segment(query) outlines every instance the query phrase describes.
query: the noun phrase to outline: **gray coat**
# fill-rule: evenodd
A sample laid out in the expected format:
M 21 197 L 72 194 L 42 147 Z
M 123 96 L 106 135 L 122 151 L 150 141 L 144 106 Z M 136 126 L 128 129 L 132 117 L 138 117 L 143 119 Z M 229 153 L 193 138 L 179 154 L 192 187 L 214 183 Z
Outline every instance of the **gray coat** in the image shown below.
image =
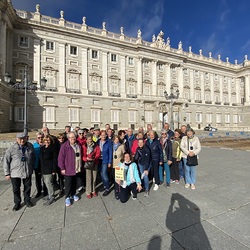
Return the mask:
M 32 144 L 28 142 L 26 144 L 25 157 L 25 161 L 22 161 L 22 151 L 20 148 L 18 143 L 15 143 L 8 148 L 5 154 L 4 159 L 3 165 L 4 171 L 5 176 L 9 175 L 13 178 L 21 178 L 23 179 L 28 177 L 32 174 L 33 170 L 34 160 L 34 149 Z

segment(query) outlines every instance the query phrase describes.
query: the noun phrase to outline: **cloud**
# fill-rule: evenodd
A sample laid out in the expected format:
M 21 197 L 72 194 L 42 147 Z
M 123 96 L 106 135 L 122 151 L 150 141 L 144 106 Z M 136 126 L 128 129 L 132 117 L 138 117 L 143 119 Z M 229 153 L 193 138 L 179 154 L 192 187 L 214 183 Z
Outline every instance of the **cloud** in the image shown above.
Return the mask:
M 213 52 L 215 50 L 217 43 L 216 39 L 216 35 L 214 31 L 202 45 L 202 49 L 204 53 L 205 52 L 207 55 L 208 53 L 209 52 Z
M 246 52 L 247 50 L 247 53 L 250 49 L 250 40 L 248 40 L 243 46 L 242 45 L 240 49 L 242 52 Z

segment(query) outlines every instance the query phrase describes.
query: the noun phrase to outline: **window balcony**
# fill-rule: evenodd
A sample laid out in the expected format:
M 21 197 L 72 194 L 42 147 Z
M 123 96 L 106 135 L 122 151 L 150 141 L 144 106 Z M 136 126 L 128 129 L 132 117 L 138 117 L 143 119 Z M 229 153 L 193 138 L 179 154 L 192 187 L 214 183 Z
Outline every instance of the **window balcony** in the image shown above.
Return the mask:
M 102 94 L 102 92 L 100 91 L 90 91 L 89 89 L 88 94 L 91 95 L 96 95 L 101 96 Z
M 205 104 L 212 104 L 212 101 L 205 101 Z
M 229 105 L 229 102 L 224 102 L 224 105 Z
M 202 103 L 202 100 L 195 100 L 195 103 Z
M 126 97 L 129 98 L 137 98 L 137 95 L 133 94 L 127 94 Z
M 66 93 L 76 93 L 80 94 L 82 92 L 78 89 L 76 89 L 66 88 Z
M 216 105 L 221 105 L 221 102 L 215 102 Z
M 55 87 L 46 87 L 43 89 L 41 90 L 49 91 L 56 92 L 59 90 Z
M 238 104 L 236 103 L 232 103 L 232 106 L 238 106 Z
M 110 93 L 107 95 L 114 97 L 121 97 L 121 94 L 119 93 Z

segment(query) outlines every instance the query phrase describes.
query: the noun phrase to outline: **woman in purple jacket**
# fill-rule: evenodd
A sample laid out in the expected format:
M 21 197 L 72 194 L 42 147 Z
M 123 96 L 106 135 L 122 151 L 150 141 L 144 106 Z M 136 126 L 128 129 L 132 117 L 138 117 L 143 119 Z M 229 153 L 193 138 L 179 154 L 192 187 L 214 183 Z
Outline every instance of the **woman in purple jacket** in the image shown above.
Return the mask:
M 75 202 L 79 200 L 79 198 L 76 194 L 76 174 L 80 172 L 81 171 L 82 163 L 82 148 L 80 144 L 76 141 L 76 136 L 74 132 L 70 132 L 67 136 L 68 136 L 68 140 L 61 146 L 58 158 L 58 164 L 61 170 L 62 175 L 66 176 L 65 177 L 65 205 L 70 207 L 71 203 L 71 199 L 74 199 Z

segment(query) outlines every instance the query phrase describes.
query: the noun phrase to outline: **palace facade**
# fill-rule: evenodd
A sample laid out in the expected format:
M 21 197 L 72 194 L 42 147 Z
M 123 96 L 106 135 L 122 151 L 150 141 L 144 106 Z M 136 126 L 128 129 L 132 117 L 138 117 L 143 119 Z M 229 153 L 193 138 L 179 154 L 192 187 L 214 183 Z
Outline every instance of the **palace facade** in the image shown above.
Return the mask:
M 215 59 L 210 51 L 208 56 L 204 56 L 201 49 L 198 54 L 194 54 L 190 45 L 189 50 L 184 52 L 181 41 L 176 48 L 172 48 L 169 37 L 165 40 L 162 31 L 149 42 L 142 39 L 143 35 L 139 29 L 135 38 L 128 37 L 121 26 L 119 34 L 108 31 L 104 22 L 101 29 L 88 27 L 86 17 L 82 18 L 82 24 L 73 23 L 64 19 L 64 12 L 60 11 L 60 17 L 56 18 L 43 15 L 38 4 L 33 13 L 14 9 L 10 0 L 2 0 L 0 4 L 0 119 L 0 131 L 17 130 L 23 130 L 24 104 L 24 91 L 16 90 L 4 81 L 4 76 L 7 72 L 11 75 L 12 83 L 23 81 L 26 68 L 28 82 L 37 84 L 38 89 L 34 91 L 28 91 L 28 129 L 36 129 L 46 126 L 52 129 L 63 129 L 65 125 L 85 127 L 96 126 L 103 128 L 106 123 L 110 123 L 114 129 L 145 127 L 148 123 L 152 124 L 154 129 L 161 129 L 163 120 L 170 122 L 172 112 L 175 127 L 184 124 L 189 124 L 195 129 L 202 129 L 209 124 L 219 129 L 232 130 L 249 130 L 250 126 L 249 110 L 250 104 L 250 63 L 246 55 L 242 64 L 230 63 L 228 57 L 224 63 L 219 56 Z M 178 99 L 169 100 L 165 97 L 165 93 L 175 93 L 179 91 Z M 40 85 L 43 77 L 47 80 L 46 87 L 42 89 Z

